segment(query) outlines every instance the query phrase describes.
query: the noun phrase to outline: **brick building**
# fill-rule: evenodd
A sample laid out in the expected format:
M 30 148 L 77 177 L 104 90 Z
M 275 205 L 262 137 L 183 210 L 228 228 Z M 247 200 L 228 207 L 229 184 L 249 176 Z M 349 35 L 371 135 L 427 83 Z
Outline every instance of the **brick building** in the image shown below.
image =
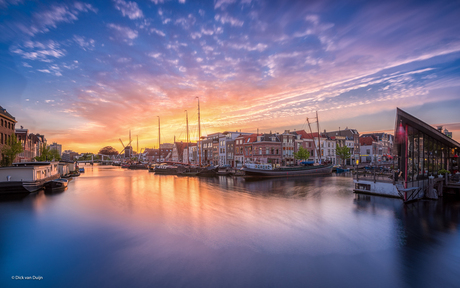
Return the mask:
M 15 126 L 17 122 L 13 116 L 9 113 L 8 114 L 7 110 L 0 106 L 0 151 L 2 150 L 4 146 L 10 143 L 12 134 L 15 133 Z M 0 162 L 3 158 L 3 155 L 0 155 Z

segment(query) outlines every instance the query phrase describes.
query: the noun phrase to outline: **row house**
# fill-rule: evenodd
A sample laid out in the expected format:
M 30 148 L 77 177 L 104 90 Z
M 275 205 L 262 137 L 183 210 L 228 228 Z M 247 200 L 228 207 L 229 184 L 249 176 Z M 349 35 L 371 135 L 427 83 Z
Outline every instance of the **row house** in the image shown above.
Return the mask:
M 47 141 L 44 135 L 38 134 L 29 133 L 29 129 L 24 129 L 22 125 L 21 128 L 15 130 L 16 137 L 21 144 L 23 148 L 23 152 L 19 153 L 15 158 L 14 162 L 28 162 L 33 161 L 34 158 L 41 155 L 41 148 L 46 146 Z
M 250 135 L 253 133 L 241 132 L 231 132 L 228 131 L 221 133 L 219 137 L 219 165 L 223 166 L 224 165 L 231 165 L 229 166 L 235 167 L 235 161 L 234 157 L 235 149 L 235 139 L 241 135 Z
M 335 141 L 329 138 L 325 134 L 313 133 L 308 133 L 304 130 L 303 130 L 293 132 L 298 135 L 295 140 L 296 144 L 294 152 L 298 151 L 300 147 L 302 147 L 310 152 L 310 157 L 307 161 L 313 161 L 316 163 L 324 162 L 327 161 L 332 163 L 336 163 L 336 150 Z
M 235 139 L 235 145 L 234 158 L 236 166 L 236 167 L 240 167 L 246 163 L 245 155 L 244 150 L 244 143 L 247 142 L 250 137 L 251 136 L 246 134 L 242 134 L 236 138 Z
M 174 145 L 175 144 L 167 143 L 162 143 L 164 144 L 160 144 L 160 149 L 150 148 L 145 148 L 144 152 L 145 156 L 145 158 L 152 162 L 156 162 L 171 161 Z
M 173 162 L 181 162 L 186 163 L 187 161 L 187 159 L 183 157 L 183 153 L 186 148 L 188 143 L 185 143 L 181 141 L 182 142 L 175 142 L 173 146 L 172 152 L 172 156 L 171 158 Z
M 349 141 L 353 141 L 353 145 L 347 144 L 346 146 L 353 150 L 350 150 L 351 154 L 356 155 L 357 160 L 360 152 L 359 132 L 355 129 L 349 129 L 347 126 L 344 130 L 340 130 L 336 131 L 326 132 L 325 134 L 329 137 L 331 138 L 336 137 L 345 137 L 345 142 L 349 143 Z M 342 147 L 342 144 L 338 146 Z
M 298 137 L 294 134 L 296 133 L 292 133 L 288 130 L 284 130 L 286 131 L 284 133 L 279 135 L 280 143 L 281 141 L 282 159 L 282 165 L 284 166 L 293 165 L 295 164 L 294 153 L 294 147 L 295 141 Z
M 270 163 L 276 165 L 280 165 L 282 162 L 282 147 L 280 139 L 278 135 L 270 133 L 263 134 L 241 135 L 235 139 L 235 160 L 237 168 L 245 163 L 262 163 L 260 164 Z
M 200 153 L 199 158 L 201 158 L 201 164 L 204 165 L 213 165 L 213 149 L 212 145 L 213 139 L 204 136 L 200 138 L 202 139 L 200 142 L 201 149 Z
M 12 134 L 15 133 L 15 126 L 17 122 L 15 119 L 7 110 L 0 106 L 0 152 L 4 146 L 9 144 L 10 143 Z M 0 160 L 3 159 L 3 155 L 0 155 Z
M 198 143 L 188 143 L 184 149 L 183 156 L 183 163 L 198 164 L 197 144 Z
M 394 136 L 390 134 L 384 133 L 368 133 L 361 135 L 364 137 L 372 137 L 378 142 L 377 147 L 378 151 L 377 153 L 380 157 L 381 162 L 382 161 L 388 160 L 393 157 L 391 156 L 394 145 Z
M 361 160 L 360 162 L 366 163 L 370 163 L 377 162 L 379 159 L 379 154 L 378 143 L 377 139 L 373 136 L 361 136 L 360 139 L 360 154 Z

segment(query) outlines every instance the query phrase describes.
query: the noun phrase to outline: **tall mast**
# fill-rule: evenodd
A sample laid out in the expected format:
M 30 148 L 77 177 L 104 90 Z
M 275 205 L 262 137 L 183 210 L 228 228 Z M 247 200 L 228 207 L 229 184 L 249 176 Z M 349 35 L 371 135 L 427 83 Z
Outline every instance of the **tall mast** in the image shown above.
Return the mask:
M 318 131 L 319 147 L 320 152 L 319 157 L 319 161 L 321 165 L 321 140 L 319 124 L 319 120 L 317 111 L 316 110 L 316 114 L 317 126 Z
M 317 154 L 317 157 L 319 157 L 320 150 L 318 153 L 317 144 L 316 146 L 316 141 L 314 141 L 314 137 L 313 136 L 311 126 L 308 118 L 307 116 L 307 120 L 311 136 L 313 140 L 314 147 Z
M 188 118 L 188 112 L 189 111 L 185 110 L 186 114 L 186 122 L 187 136 L 187 140 L 186 138 L 187 144 L 187 163 L 190 164 L 189 161 L 189 154 L 188 156 L 189 150 L 188 151 L 189 145 L 189 133 Z
M 136 135 L 137 139 L 137 147 L 136 152 L 139 153 L 138 146 L 138 135 Z
M 131 130 L 129 130 L 129 134 L 130 148 L 129 147 L 130 152 L 129 150 L 130 157 L 132 157 L 132 152 L 134 151 L 132 151 L 131 136 Z
M 161 160 L 161 152 L 160 145 L 161 143 L 160 134 L 161 136 L 160 131 L 160 117 L 158 116 L 157 115 L 158 119 L 158 129 L 159 145 L 159 155 L 158 153 L 159 158 L 157 159 Z
M 197 147 L 199 158 L 199 165 L 201 168 L 201 155 L 200 150 L 201 146 L 200 141 L 201 135 L 200 118 L 200 108 L 199 97 L 195 97 L 198 99 L 198 129 L 199 131 L 198 140 L 197 144 L 198 143 Z

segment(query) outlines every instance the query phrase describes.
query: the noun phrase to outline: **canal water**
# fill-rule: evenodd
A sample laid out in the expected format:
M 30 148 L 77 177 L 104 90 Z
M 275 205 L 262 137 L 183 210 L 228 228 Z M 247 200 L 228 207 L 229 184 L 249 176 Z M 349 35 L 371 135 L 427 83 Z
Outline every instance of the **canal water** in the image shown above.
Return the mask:
M 198 178 L 155 175 L 144 170 L 133 171 L 109 166 L 85 166 L 86 172 L 71 182 L 66 191 L 56 194 L 35 193 L 21 198 L 0 198 L 0 287 L 460 287 L 460 244 L 459 221 L 460 202 L 456 200 L 421 201 L 406 206 L 398 199 L 352 194 L 353 181 L 350 177 L 336 175 L 319 177 L 249 181 L 242 178 Z

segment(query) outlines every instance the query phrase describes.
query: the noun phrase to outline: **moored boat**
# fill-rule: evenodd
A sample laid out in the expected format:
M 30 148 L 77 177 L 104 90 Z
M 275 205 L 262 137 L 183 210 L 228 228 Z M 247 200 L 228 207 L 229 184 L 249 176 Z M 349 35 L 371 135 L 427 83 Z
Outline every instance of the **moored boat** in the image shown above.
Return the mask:
M 46 182 L 51 181 L 60 177 L 58 166 L 58 162 L 24 162 L 22 163 L 13 163 L 13 166 L 5 167 L 0 167 L 0 194 L 21 193 L 28 193 L 35 192 L 43 188 Z
M 233 175 L 234 172 L 231 166 L 229 165 L 218 166 L 217 173 L 215 173 L 219 176 L 226 176 Z
M 178 166 L 174 165 L 169 165 L 165 163 L 162 163 L 162 164 L 155 166 L 154 165 L 154 170 L 155 174 L 168 175 L 177 175 L 178 173 Z
M 148 165 L 146 164 L 138 163 L 134 164 L 135 163 L 131 164 L 128 168 L 128 169 L 135 170 L 145 170 L 149 169 Z
M 197 176 L 206 177 L 212 177 L 217 176 L 217 167 L 215 166 L 209 166 L 201 169 L 197 174 Z
M 339 173 L 345 172 L 349 172 L 351 170 L 349 168 L 343 169 L 345 168 L 336 168 L 336 172 Z
M 272 168 L 272 166 L 268 164 L 247 164 L 240 170 L 244 171 L 246 176 L 255 177 L 292 177 L 297 176 L 320 175 L 324 175 L 331 174 L 332 172 L 333 165 L 302 166 L 288 167 Z
M 45 183 L 44 187 L 46 192 L 60 192 L 64 191 L 67 187 L 69 181 L 66 179 L 59 178 Z

